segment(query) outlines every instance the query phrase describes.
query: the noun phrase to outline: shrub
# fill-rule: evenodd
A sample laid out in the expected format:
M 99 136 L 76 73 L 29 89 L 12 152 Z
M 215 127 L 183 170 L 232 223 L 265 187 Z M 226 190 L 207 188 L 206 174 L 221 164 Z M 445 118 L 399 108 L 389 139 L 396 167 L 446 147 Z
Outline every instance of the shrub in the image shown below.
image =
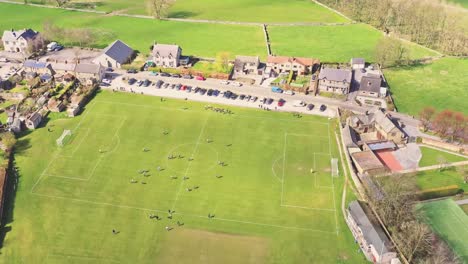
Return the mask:
M 419 200 L 426 200 L 444 197 L 456 195 L 457 194 L 461 191 L 459 186 L 457 185 L 448 185 L 450 186 L 446 186 L 437 188 L 428 189 L 417 193 L 417 196 Z

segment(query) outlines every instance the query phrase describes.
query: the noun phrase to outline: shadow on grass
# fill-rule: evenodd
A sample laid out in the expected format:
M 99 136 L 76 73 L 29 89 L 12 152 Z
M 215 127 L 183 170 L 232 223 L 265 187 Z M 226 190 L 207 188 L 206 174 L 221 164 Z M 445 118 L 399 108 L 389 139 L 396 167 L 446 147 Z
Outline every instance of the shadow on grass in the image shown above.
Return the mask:
M 169 14 L 169 18 L 191 18 L 199 14 L 194 12 L 188 11 L 178 11 L 176 12 L 170 12 Z
M 98 7 L 100 7 L 104 5 L 103 2 L 99 1 L 95 1 L 97 2 L 73 2 L 68 4 L 67 7 L 71 8 L 82 9 L 94 9 Z
M 8 176 L 6 180 L 5 194 L 4 198 L 3 209 L 3 213 L 1 221 L 0 232 L 0 250 L 3 246 L 4 240 L 6 236 L 12 229 L 11 225 L 8 225 L 13 222 L 14 218 L 14 208 L 16 196 L 16 192 L 20 176 L 19 168 L 16 167 L 15 160 L 14 159 L 14 154 L 7 170 Z

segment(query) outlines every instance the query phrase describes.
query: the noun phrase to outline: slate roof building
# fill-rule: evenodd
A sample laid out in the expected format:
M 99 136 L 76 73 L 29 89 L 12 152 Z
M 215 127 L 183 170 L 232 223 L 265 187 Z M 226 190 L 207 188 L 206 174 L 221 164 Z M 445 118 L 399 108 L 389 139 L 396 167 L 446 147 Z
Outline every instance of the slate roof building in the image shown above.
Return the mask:
M 93 60 L 93 63 L 99 64 L 104 67 L 117 68 L 121 68 L 122 65 L 131 62 L 135 53 L 133 49 L 123 42 L 119 40 L 117 40 L 111 44 L 103 50 L 102 54 Z
M 153 61 L 156 66 L 171 68 L 177 68 L 180 64 L 180 58 L 182 54 L 182 50 L 180 46 L 176 45 L 160 44 L 155 44 L 153 47 L 152 53 Z
M 319 83 L 318 88 L 319 91 L 334 93 L 341 94 L 348 94 L 350 89 L 352 78 L 352 74 L 351 70 L 347 69 L 323 68 L 320 71 L 318 79 L 319 79 Z
M 103 78 L 105 73 L 105 68 L 98 64 L 84 63 L 80 63 L 75 66 L 75 70 L 74 71 L 75 73 L 77 78 L 83 80 L 89 80 L 94 79 L 100 82 Z
M 358 69 L 364 69 L 365 67 L 365 59 L 363 58 L 352 58 L 351 61 L 351 66 L 353 70 Z
M 35 129 L 39 126 L 42 121 L 42 115 L 37 112 L 35 112 L 29 116 L 26 120 L 26 127 L 30 129 Z
M 370 262 L 382 264 L 389 264 L 400 263 L 396 253 L 392 249 L 392 244 L 381 227 L 371 214 L 370 210 L 364 205 L 357 201 L 352 201 L 347 208 L 347 212 L 346 221 L 356 240 L 359 244 L 363 253 L 364 253 Z
M 358 172 L 362 175 L 369 175 L 371 176 L 384 174 L 387 172 L 387 168 L 385 166 L 377 157 L 373 152 L 369 150 L 370 151 L 366 151 L 356 152 L 351 154 L 351 157 L 356 168 Z
M 43 42 L 41 38 L 39 33 L 31 29 L 16 30 L 12 29 L 13 30 L 8 30 L 4 31 L 2 38 L 3 45 L 5 51 L 9 52 L 18 53 L 28 53 L 32 47 L 32 52 L 33 51 L 38 49 L 43 46 Z
M 260 61 L 258 56 L 236 56 L 236 58 L 234 64 L 234 72 L 237 74 L 258 74 L 262 75 L 259 73 Z
M 46 62 L 39 61 L 33 60 L 26 60 L 23 64 L 23 68 L 28 72 L 34 72 L 40 74 L 53 74 L 54 72 L 52 67 L 50 63 Z

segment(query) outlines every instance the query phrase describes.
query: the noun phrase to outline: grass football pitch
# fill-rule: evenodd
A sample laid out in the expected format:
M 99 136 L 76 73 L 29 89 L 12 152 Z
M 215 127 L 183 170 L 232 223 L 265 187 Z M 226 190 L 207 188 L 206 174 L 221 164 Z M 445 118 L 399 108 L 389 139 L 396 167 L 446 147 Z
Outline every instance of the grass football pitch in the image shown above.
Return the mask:
M 425 214 L 427 221 L 438 235 L 440 236 L 450 245 L 460 258 L 462 263 L 466 263 L 468 260 L 468 249 L 465 244 L 468 240 L 468 217 L 460 207 L 451 199 L 447 199 L 445 200 L 432 202 L 423 204 L 420 208 L 422 209 Z
M 290 114 L 229 107 L 233 114 L 222 114 L 205 108 L 205 104 L 171 99 L 161 102 L 160 98 L 138 95 L 102 92 L 88 106 L 82 115 L 74 119 L 53 117 L 47 124 L 52 132 L 42 128 L 20 138 L 16 152 L 16 164 L 19 168 L 19 183 L 6 206 L 13 209 L 7 213 L 7 229 L 0 260 L 10 263 L 83 263 L 169 263 L 335 263 L 340 262 L 359 263 L 364 260 L 344 222 L 340 207 L 344 176 L 331 178 L 330 159 L 339 157 L 335 137 L 335 120 L 312 116 L 294 117 Z M 64 147 L 57 147 L 56 140 L 66 128 L 72 130 L 72 136 L 64 141 Z M 113 228 L 121 233 L 113 235 Z M 173 212 L 170 220 L 168 210 Z M 167 232 L 166 227 L 174 228 Z

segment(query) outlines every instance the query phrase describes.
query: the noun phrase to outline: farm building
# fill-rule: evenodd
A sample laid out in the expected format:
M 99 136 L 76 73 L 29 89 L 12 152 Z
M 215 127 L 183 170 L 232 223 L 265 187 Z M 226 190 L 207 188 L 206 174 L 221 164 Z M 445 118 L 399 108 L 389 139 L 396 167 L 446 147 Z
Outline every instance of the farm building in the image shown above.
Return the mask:
M 29 53 L 37 50 L 43 47 L 43 41 L 39 33 L 31 29 L 25 29 L 16 31 L 12 29 L 13 30 L 8 30 L 4 31 L 2 38 L 4 49 L 6 51 L 14 53 Z
M 135 53 L 133 49 L 123 42 L 119 40 L 117 40 L 111 44 L 103 50 L 102 54 L 93 60 L 93 63 L 99 64 L 104 67 L 119 68 L 124 64 L 131 62 L 132 59 Z
M 154 44 L 152 52 L 153 60 L 152 62 L 157 66 L 171 68 L 175 68 L 179 66 L 180 64 L 180 58 L 182 53 L 182 49 L 178 45 L 158 44 Z
M 356 168 L 358 172 L 359 173 L 363 175 L 365 174 L 370 175 L 378 175 L 383 174 L 387 172 L 387 169 L 372 151 L 362 151 L 360 152 L 355 152 L 351 154 L 351 157 Z

